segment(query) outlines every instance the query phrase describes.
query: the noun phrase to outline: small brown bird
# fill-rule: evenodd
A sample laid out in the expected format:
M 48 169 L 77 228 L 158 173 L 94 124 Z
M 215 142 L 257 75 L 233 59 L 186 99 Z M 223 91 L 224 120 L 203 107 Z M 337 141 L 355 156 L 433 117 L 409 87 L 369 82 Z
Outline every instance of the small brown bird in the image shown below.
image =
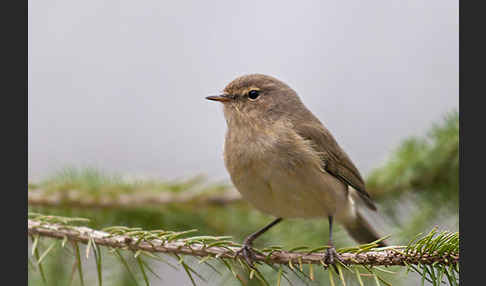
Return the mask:
M 224 154 L 225 165 L 235 186 L 242 196 L 260 211 L 273 215 L 276 219 L 260 230 L 248 236 L 245 240 L 240 252 L 249 264 L 253 265 L 254 254 L 251 247 L 254 240 L 284 218 L 308 218 L 327 217 L 329 221 L 329 247 L 327 250 L 326 263 L 334 265 L 335 259 L 341 260 L 333 245 L 332 228 L 334 218 L 345 227 L 350 236 L 361 243 L 369 243 L 380 238 L 358 210 L 360 204 L 375 211 L 377 209 L 365 188 L 365 184 L 358 170 L 327 129 L 303 104 L 295 91 L 287 85 L 274 77 L 260 74 L 252 74 L 238 77 L 226 86 L 222 95 L 205 98 L 223 103 L 224 113 L 228 128 L 225 141 Z M 380 241 L 381 246 L 386 245 Z

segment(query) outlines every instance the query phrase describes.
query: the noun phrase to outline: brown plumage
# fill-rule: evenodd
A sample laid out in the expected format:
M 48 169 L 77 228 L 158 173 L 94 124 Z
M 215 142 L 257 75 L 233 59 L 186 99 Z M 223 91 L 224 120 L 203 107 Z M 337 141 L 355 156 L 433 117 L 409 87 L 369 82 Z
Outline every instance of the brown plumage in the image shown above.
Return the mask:
M 226 86 L 223 95 L 206 98 L 222 102 L 228 127 L 225 143 L 225 164 L 233 183 L 242 196 L 260 210 L 278 217 L 272 224 L 248 237 L 245 241 L 242 251 L 245 258 L 251 264 L 251 242 L 262 233 L 285 217 L 328 217 L 330 225 L 330 242 L 332 246 L 332 224 L 334 216 L 345 227 L 353 238 L 360 242 L 366 243 L 378 239 L 376 232 L 357 210 L 357 206 L 362 203 L 373 210 L 377 209 L 366 190 L 364 181 L 355 165 L 327 129 L 303 104 L 295 91 L 286 84 L 273 77 L 259 74 L 240 76 Z M 332 247 L 328 252 L 330 262 L 339 257 Z

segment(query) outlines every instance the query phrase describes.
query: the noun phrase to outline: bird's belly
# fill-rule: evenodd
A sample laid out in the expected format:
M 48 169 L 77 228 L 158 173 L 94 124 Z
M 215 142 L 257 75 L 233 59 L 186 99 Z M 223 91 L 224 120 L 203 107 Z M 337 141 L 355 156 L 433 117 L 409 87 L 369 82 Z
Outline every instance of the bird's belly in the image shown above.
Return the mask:
M 346 203 L 346 186 L 334 177 L 324 171 L 315 169 L 302 167 L 296 170 L 291 170 L 284 168 L 268 168 L 262 161 L 262 166 L 240 173 L 242 175 L 237 178 L 233 178 L 233 182 L 243 197 L 255 207 L 261 211 L 279 217 L 290 218 L 294 217 L 307 218 L 335 215 L 336 211 L 343 207 Z

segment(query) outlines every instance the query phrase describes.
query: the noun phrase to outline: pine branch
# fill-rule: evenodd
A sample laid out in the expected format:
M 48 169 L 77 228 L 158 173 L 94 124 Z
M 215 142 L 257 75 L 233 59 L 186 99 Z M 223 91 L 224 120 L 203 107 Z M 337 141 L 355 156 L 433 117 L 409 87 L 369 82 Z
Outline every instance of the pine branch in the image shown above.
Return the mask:
M 188 255 L 202 257 L 212 256 L 218 258 L 234 258 L 239 244 L 227 240 L 227 236 L 222 238 L 215 237 L 198 237 L 178 238 L 189 232 L 145 231 L 140 230 L 130 231 L 123 227 L 111 228 L 111 232 L 95 230 L 87 227 L 79 226 L 72 226 L 67 224 L 46 222 L 40 220 L 28 219 L 28 235 L 36 235 L 79 242 L 88 244 L 91 239 L 98 245 L 119 249 L 128 249 L 134 251 L 156 252 Z M 348 265 L 358 264 L 371 266 L 414 265 L 418 264 L 427 265 L 439 264 L 444 265 L 454 265 L 459 263 L 459 252 L 430 253 L 403 246 L 389 247 L 362 252 L 364 249 L 373 247 L 366 246 L 361 248 L 348 249 L 349 252 L 340 253 L 343 262 Z M 325 253 L 312 251 L 306 252 L 292 252 L 275 249 L 266 249 L 256 255 L 256 261 L 268 264 L 322 264 L 325 259 Z
M 229 192 L 217 195 L 205 194 L 172 194 L 168 193 L 156 194 L 121 194 L 114 196 L 90 196 L 74 190 L 55 193 L 54 194 L 38 189 L 34 191 L 29 190 L 28 197 L 28 204 L 34 206 L 49 206 L 53 207 L 64 206 L 83 208 L 110 208 L 123 209 L 153 206 L 157 206 L 174 203 L 191 203 L 215 205 L 224 205 L 233 203 L 241 200 L 241 196 L 235 192 Z
M 237 191 L 226 183 L 208 183 L 204 176 L 196 176 L 188 179 L 167 181 L 152 179 L 144 179 L 144 180 L 124 178 L 119 175 L 111 175 L 97 169 L 91 168 L 80 169 L 76 168 L 64 168 L 49 178 L 38 183 L 28 183 L 28 201 L 31 206 L 64 206 L 86 208 L 133 208 L 151 206 L 157 206 L 174 203 L 190 203 L 223 205 L 240 200 L 241 197 Z

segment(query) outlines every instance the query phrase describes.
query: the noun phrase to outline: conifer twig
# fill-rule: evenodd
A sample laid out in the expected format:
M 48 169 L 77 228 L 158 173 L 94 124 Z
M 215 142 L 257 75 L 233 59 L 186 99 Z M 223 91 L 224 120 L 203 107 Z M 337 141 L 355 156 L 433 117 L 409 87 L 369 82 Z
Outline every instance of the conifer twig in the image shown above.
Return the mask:
M 73 226 L 61 223 L 54 223 L 33 219 L 28 219 L 28 234 L 61 239 L 67 239 L 74 242 L 88 243 L 91 239 L 98 245 L 119 249 L 128 249 L 134 251 L 156 252 L 189 255 L 201 257 L 213 256 L 217 258 L 234 258 L 235 253 L 238 249 L 238 244 L 230 241 L 225 237 L 220 240 L 216 237 L 203 236 L 182 238 L 180 237 L 190 232 L 182 232 L 178 233 L 158 231 L 154 232 L 145 232 L 140 230 L 127 232 L 108 232 L 96 230 L 82 226 Z M 453 265 L 459 263 L 459 253 L 430 253 L 419 251 L 400 251 L 405 246 L 396 246 L 376 249 L 359 253 L 360 251 L 340 253 L 343 262 L 349 265 L 354 264 L 374 266 L 411 265 L 417 264 L 430 265 L 434 264 Z M 270 254 L 263 252 L 256 254 L 256 261 L 271 264 L 287 264 L 291 263 L 316 264 L 321 264 L 325 257 L 325 252 L 312 252 L 314 253 L 279 251 L 272 250 Z
M 181 195 L 171 194 L 120 194 L 115 197 L 107 196 L 92 197 L 85 195 L 80 195 L 75 191 L 71 191 L 76 195 L 70 196 L 71 192 L 52 194 L 46 195 L 44 191 L 40 190 L 37 190 L 28 192 L 28 204 L 34 206 L 52 206 L 50 207 L 64 206 L 84 208 L 131 208 L 151 206 L 157 206 L 174 203 L 187 203 L 192 202 L 201 204 L 224 205 L 236 202 L 241 200 L 241 196 L 234 192 L 216 195 L 186 194 Z

